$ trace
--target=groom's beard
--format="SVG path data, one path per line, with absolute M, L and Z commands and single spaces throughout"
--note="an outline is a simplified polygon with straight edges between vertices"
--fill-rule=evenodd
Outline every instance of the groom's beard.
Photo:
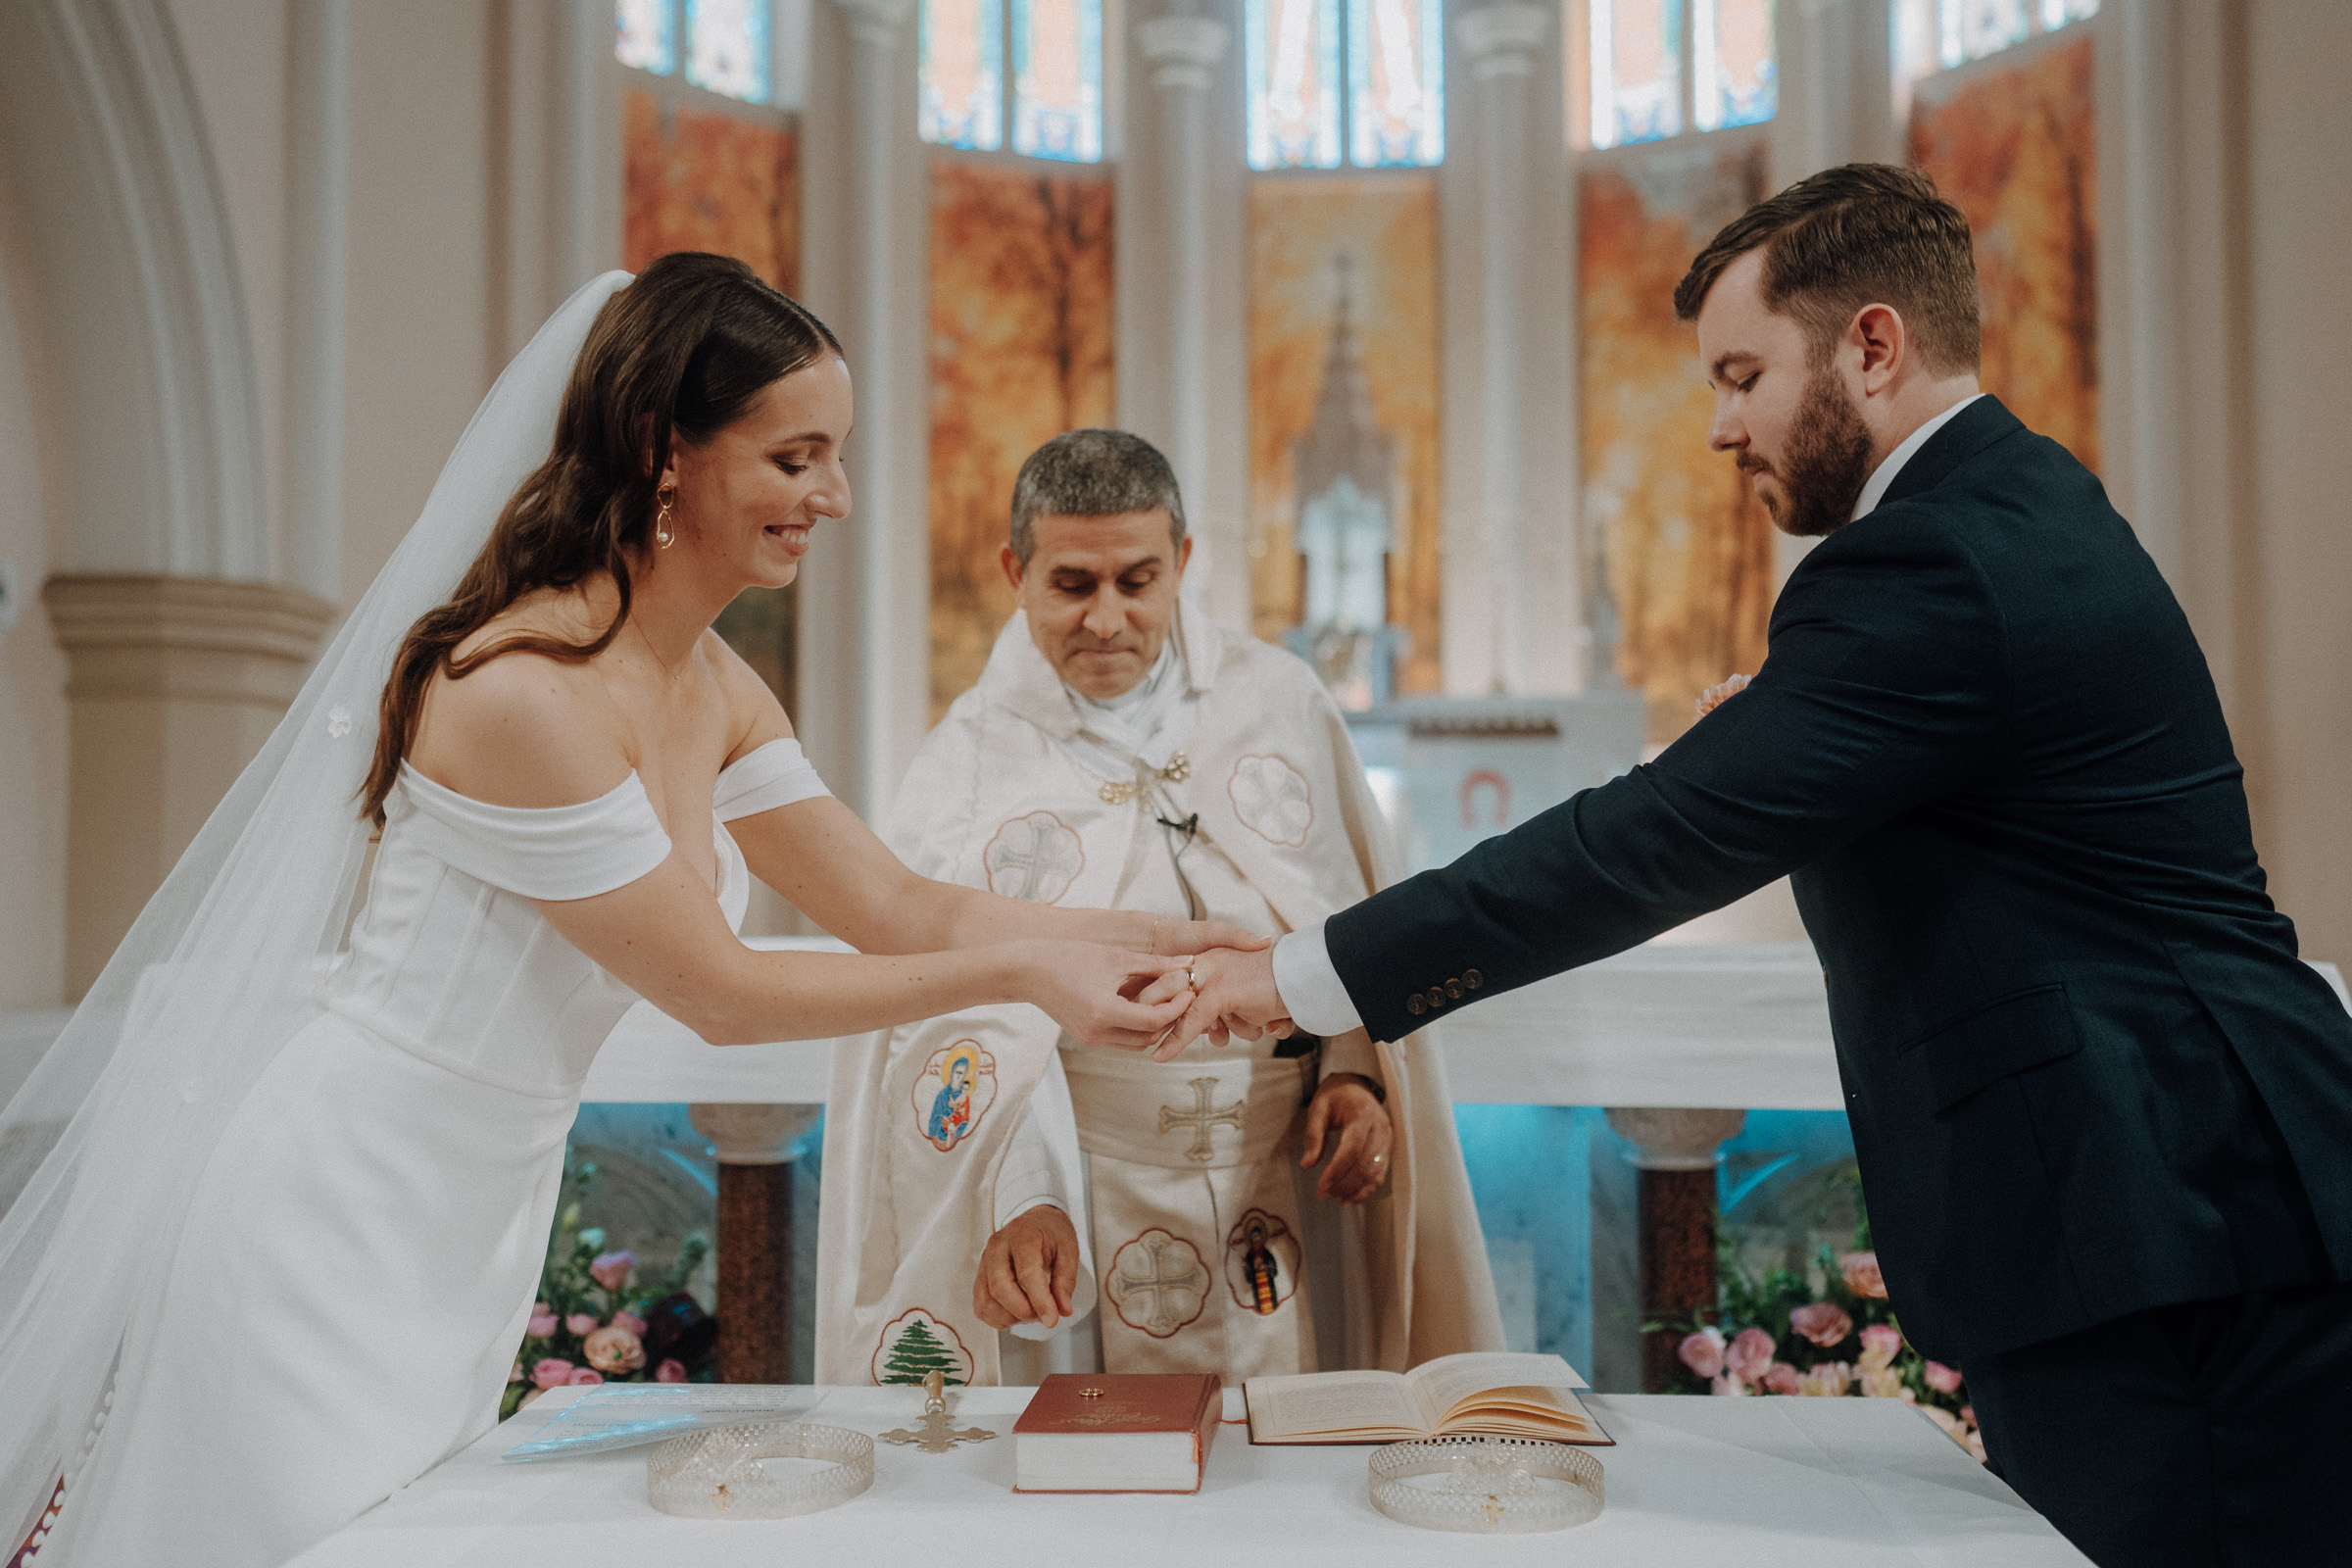
M 1768 496 L 1762 497 L 1778 528 L 1796 537 L 1823 537 L 1847 523 L 1869 475 L 1871 435 L 1835 373 L 1825 370 L 1808 379 L 1779 470 L 1786 496 L 1779 506 Z M 1760 466 L 1742 461 L 1741 467 Z

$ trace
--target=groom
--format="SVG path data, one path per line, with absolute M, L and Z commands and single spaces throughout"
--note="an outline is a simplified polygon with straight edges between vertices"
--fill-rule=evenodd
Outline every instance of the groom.
M 2102 1565 L 2329 1561 L 2342 1554 L 2335 1495 L 2352 1364 L 2352 1017 L 2297 956 L 2293 928 L 2266 897 L 2237 764 L 2204 660 L 2173 595 L 2090 472 L 1977 388 L 1979 311 L 1967 221 L 1915 171 L 1853 165 L 1809 177 L 1732 221 L 1700 254 L 1675 293 L 1717 399 L 1709 444 L 1733 457 L 1783 530 L 1822 538 L 1783 590 L 1761 672 L 1656 760 L 1256 955 L 1216 955 L 1180 1037 L 1213 1019 L 1394 1038 L 1456 1007 L 1619 951 L 1788 873 L 1827 975 L 1837 1048 L 1886 1285 L 1913 1344 L 1963 1368 L 1992 1462 L 2023 1495 Z

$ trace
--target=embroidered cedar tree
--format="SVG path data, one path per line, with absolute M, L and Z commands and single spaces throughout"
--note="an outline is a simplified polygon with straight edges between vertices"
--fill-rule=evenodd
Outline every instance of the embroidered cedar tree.
M 884 1363 L 882 1383 L 920 1385 L 932 1370 L 942 1372 L 947 1386 L 961 1386 L 966 1382 L 960 1375 L 960 1361 L 940 1340 L 926 1321 L 917 1318 L 910 1321 L 894 1345 L 890 1355 Z

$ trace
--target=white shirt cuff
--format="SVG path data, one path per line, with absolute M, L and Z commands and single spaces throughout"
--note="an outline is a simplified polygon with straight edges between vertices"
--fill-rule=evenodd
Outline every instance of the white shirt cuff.
M 1362 1028 L 1362 1020 L 1329 957 L 1322 920 L 1283 936 L 1274 946 L 1272 965 L 1276 990 L 1294 1023 L 1301 1029 L 1326 1039 Z

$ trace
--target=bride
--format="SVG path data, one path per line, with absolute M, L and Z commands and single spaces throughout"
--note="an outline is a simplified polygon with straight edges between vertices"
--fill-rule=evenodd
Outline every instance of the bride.
M 808 313 L 729 259 L 678 254 L 592 285 L 560 312 L 486 399 L 415 529 L 0 1126 L 0 1527 L 44 1537 L 41 1564 L 278 1564 L 473 1439 L 491 1422 L 533 1298 L 579 1086 L 603 1039 L 639 996 L 717 1044 L 848 1035 L 990 1003 L 1030 1002 L 1087 1044 L 1145 1048 L 1177 1021 L 1192 998 L 1183 955 L 1259 940 L 1231 926 L 1039 906 L 916 877 L 823 788 L 769 691 L 709 628 L 741 589 L 792 582 L 802 557 L 849 514 L 850 375 L 834 337 Z M 858 954 L 759 953 L 735 936 L 756 874 Z M 357 886 L 371 825 L 381 832 L 363 897 Z

